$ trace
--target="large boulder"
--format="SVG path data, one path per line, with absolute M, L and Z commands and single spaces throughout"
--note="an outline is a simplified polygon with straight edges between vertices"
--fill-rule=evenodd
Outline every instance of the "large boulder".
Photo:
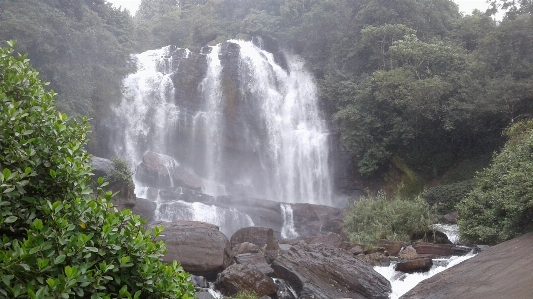
M 405 242 L 384 240 L 383 239 L 374 243 L 376 246 L 384 248 L 387 253 L 392 256 L 394 256 L 398 254 L 406 244 Z
M 231 246 L 233 247 L 239 244 L 246 242 L 254 244 L 261 248 L 265 247 L 266 250 L 275 250 L 279 249 L 278 243 L 274 236 L 273 230 L 271 228 L 263 227 L 247 227 L 239 230 L 232 235 L 231 240 Z
M 215 285 L 222 294 L 228 296 L 232 296 L 238 293 L 239 291 L 248 290 L 255 292 L 258 296 L 257 297 L 275 295 L 278 289 L 273 280 L 258 269 L 255 266 L 247 264 L 233 264 L 221 273 L 218 276 Z
M 94 178 L 103 177 L 104 177 L 110 174 L 114 168 L 113 163 L 111 160 L 99 157 L 93 156 L 92 155 L 90 164 L 91 164 L 93 176 Z
M 379 274 L 372 268 L 342 249 L 329 247 L 321 244 L 298 244 L 291 247 L 289 251 L 281 255 L 273 262 L 272 267 L 275 272 L 275 276 L 286 280 L 298 294 L 299 298 L 387 298 L 391 288 L 389 281 Z
M 202 189 L 202 179 L 193 173 L 193 172 L 186 169 L 172 157 L 149 151 L 143 155 L 142 162 L 137 167 L 135 175 L 137 180 L 138 180 L 149 186 L 164 189 L 172 189 L 178 187 L 183 187 L 199 191 Z
M 193 221 L 176 221 L 171 223 L 163 222 L 153 222 L 149 226 L 163 225 L 165 228 L 162 234 L 158 238 L 164 241 L 167 248 L 167 253 L 163 256 L 162 260 L 166 262 L 179 261 L 185 270 L 195 275 L 200 275 L 209 278 L 213 278 L 229 266 L 232 260 L 230 245 L 229 241 L 225 235 L 219 231 L 218 226 L 206 223 Z
M 533 256 L 530 251 L 533 246 L 533 232 L 502 243 L 483 251 L 476 256 L 421 282 L 417 286 L 401 297 L 407 299 L 446 299 L 451 298 L 474 299 L 480 298 L 489 299 L 512 298 L 533 298 Z

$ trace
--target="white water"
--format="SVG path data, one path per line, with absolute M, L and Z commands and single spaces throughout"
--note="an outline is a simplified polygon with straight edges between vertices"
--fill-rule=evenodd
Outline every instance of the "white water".
M 416 286 L 420 282 L 433 276 L 466 260 L 475 256 L 472 252 L 464 256 L 453 256 L 448 259 L 433 259 L 434 264 L 430 271 L 423 273 L 418 273 L 408 274 L 394 270 L 395 263 L 391 263 L 391 265 L 387 267 L 381 267 L 377 266 L 373 269 L 390 281 L 392 289 L 389 299 L 396 299 L 400 297 Z
M 460 238 L 459 229 L 458 225 L 444 224 L 435 224 L 431 226 L 433 227 L 432 228 L 436 230 L 445 233 L 448 238 L 451 243 L 456 244 L 459 242 Z
M 285 204 L 281 203 L 280 206 L 283 217 L 283 224 L 282 228 L 281 233 L 282 238 L 287 239 L 297 238 L 298 234 L 295 229 L 294 225 L 293 212 L 292 208 L 289 204 Z
M 273 55 L 249 42 L 234 40 L 238 50 L 236 60 L 221 60 L 222 45 L 211 47 L 207 54 L 197 54 L 170 46 L 133 55 L 138 70 L 124 79 L 123 101 L 114 109 L 115 117 L 110 121 L 116 135 L 111 138 L 116 156 L 123 158 L 135 169 L 146 152 L 150 151 L 166 156 L 173 164 L 166 165 L 169 172 L 170 186 L 160 188 L 183 195 L 183 189 L 176 187 L 170 171 L 176 164 L 202 179 L 202 192 L 213 196 L 231 194 L 247 197 L 263 198 L 281 202 L 301 202 L 332 205 L 332 185 L 328 143 L 329 133 L 319 111 L 316 85 L 310 73 L 305 70 L 303 61 L 298 57 L 285 54 L 286 68 L 277 63 Z M 134 177 L 138 197 L 156 202 L 155 218 L 162 221 L 185 220 L 203 221 L 219 225 L 222 230 L 230 231 L 241 226 L 254 226 L 249 216 L 234 209 L 225 209 L 200 203 L 162 200 L 159 193 L 150 183 Z M 194 78 L 181 68 L 192 65 L 200 68 L 202 59 L 206 65 L 201 80 L 183 80 L 178 78 Z M 284 210 L 284 235 L 291 237 L 296 236 L 289 205 Z M 198 86 L 179 86 L 180 82 L 187 82 Z M 185 90 L 196 90 L 198 95 L 191 94 Z M 233 90 L 234 95 L 228 94 L 229 89 Z

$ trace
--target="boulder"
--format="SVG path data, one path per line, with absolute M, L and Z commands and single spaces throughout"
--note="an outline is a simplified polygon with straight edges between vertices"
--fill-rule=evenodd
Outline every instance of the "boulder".
M 249 290 L 255 292 L 259 296 L 266 296 L 275 295 L 277 291 L 277 287 L 271 278 L 267 276 L 253 265 L 245 264 L 233 264 L 221 273 L 218 276 L 215 285 L 222 294 L 228 296 L 232 296 L 243 290 Z
M 293 213 L 294 226 L 300 238 L 309 238 L 324 234 L 331 232 L 340 235 L 344 242 L 349 239 L 343 230 L 343 217 L 342 210 L 327 206 L 304 203 L 299 203 L 297 204 L 291 204 L 291 206 Z
M 152 187 L 164 189 L 170 189 L 178 187 L 184 187 L 201 192 L 202 186 L 202 180 L 192 172 L 186 169 L 172 157 L 149 151 L 143 155 L 142 161 L 138 166 L 135 173 L 136 179 Z
M 235 249 L 235 254 L 254 253 L 258 253 L 260 250 L 259 246 L 255 244 L 247 242 L 243 242 L 243 243 L 237 245 Z
M 417 258 L 419 259 L 414 259 L 402 261 L 398 262 L 395 266 L 395 270 L 401 272 L 407 273 L 422 272 L 426 272 L 430 270 L 433 265 L 433 263 L 431 259 L 427 258 Z
M 262 227 L 246 227 L 239 230 L 232 235 L 231 239 L 231 243 L 232 247 L 238 244 L 246 242 L 254 244 L 261 248 L 265 247 L 266 250 L 278 250 L 279 248 L 277 240 L 274 237 L 272 228 Z
M 392 256 L 394 256 L 398 254 L 402 248 L 406 245 L 404 242 L 397 241 L 381 240 L 380 240 L 376 242 L 375 241 L 374 245 L 384 248 L 387 253 Z
M 401 297 L 407 299 L 446 299 L 451 298 L 474 299 L 480 298 L 489 299 L 512 298 L 533 298 L 533 256 L 530 251 L 533 246 L 533 232 L 520 237 L 501 243 L 483 251 L 477 255 L 422 282 Z
M 420 256 L 414 248 L 410 245 L 409 245 L 401 251 L 398 255 L 399 258 L 406 260 L 411 260 L 420 258 Z
M 149 222 L 154 221 L 155 219 L 155 209 L 157 208 L 157 204 L 155 202 L 145 199 L 141 198 L 137 198 L 135 202 L 135 206 L 132 208 L 132 212 L 140 216 Z
M 323 244 L 327 246 L 338 248 L 340 248 L 343 241 L 340 235 L 331 232 L 326 235 L 321 235 L 310 240 L 308 244 Z
M 149 227 L 160 225 L 165 226 L 164 232 L 157 238 L 164 241 L 168 252 L 163 256 L 162 260 L 166 262 L 179 261 L 184 269 L 192 274 L 204 276 L 209 279 L 214 277 L 228 267 L 232 261 L 230 245 L 228 239 L 223 233 L 219 231 L 218 226 L 206 223 L 193 221 L 176 221 L 171 223 L 163 222 L 155 222 L 150 224 Z
M 388 298 L 388 294 L 391 290 L 390 283 L 370 266 L 357 259 L 343 249 L 329 247 L 321 244 L 299 244 L 291 247 L 289 251 L 277 257 L 272 266 L 276 277 L 286 280 L 301 298 Z
M 464 255 L 468 253 L 472 250 L 472 247 L 460 246 L 449 244 L 436 244 L 430 243 L 416 242 L 411 244 L 418 254 L 430 255 L 435 257 L 440 256 L 454 256 L 452 255 L 460 256 Z
M 270 276 L 274 273 L 273 269 L 271 268 L 269 264 L 267 264 L 264 254 L 260 253 L 246 253 L 242 254 L 239 254 L 234 257 L 234 260 L 236 264 L 247 264 L 255 266 L 258 269 L 265 274 L 265 275 Z
M 111 172 L 114 168 L 113 163 L 111 160 L 99 157 L 92 156 L 91 159 L 90 163 L 92 168 L 93 178 L 97 179 L 99 177 L 104 177 L 111 173 Z

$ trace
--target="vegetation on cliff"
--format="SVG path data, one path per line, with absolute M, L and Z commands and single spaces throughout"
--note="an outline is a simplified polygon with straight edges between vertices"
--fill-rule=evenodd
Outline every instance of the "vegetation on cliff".
M 492 164 L 477 175 L 475 179 L 475 187 L 458 206 L 461 237 L 470 242 L 486 244 L 496 244 L 533 230 L 533 183 L 531 179 L 533 175 L 533 121 L 526 121 L 515 124 L 506 131 L 506 135 L 509 139 L 501 152 L 494 157 Z
M 54 101 L 55 93 L 46 91 L 37 71 L 29 66 L 29 61 L 25 55 L 13 56 L 13 42 L 0 50 L 0 235 L 0 298 L 192 298 L 194 290 L 188 275 L 176 262 L 166 265 L 159 260 L 165 249 L 163 242 L 154 242 L 154 237 L 161 232 L 161 228 L 154 229 L 154 234 L 143 229 L 144 222 L 128 210 L 118 212 L 109 202 L 112 193 L 104 193 L 101 188 L 105 184 L 101 178 L 96 192 L 89 187 L 90 174 L 89 155 L 84 148 L 88 131 L 87 118 L 76 121 L 56 110 Z

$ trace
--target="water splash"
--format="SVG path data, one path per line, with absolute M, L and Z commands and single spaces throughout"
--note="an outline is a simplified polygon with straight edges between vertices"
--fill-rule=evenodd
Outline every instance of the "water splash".
M 464 256 L 455 256 L 445 259 L 433 259 L 434 264 L 430 271 L 423 273 L 416 273 L 408 274 L 394 270 L 396 264 L 392 262 L 390 266 L 383 267 L 377 266 L 373 269 L 391 282 L 392 291 L 388 298 L 392 299 L 396 299 L 400 297 L 416 286 L 420 282 L 458 264 L 475 256 L 474 252 L 471 252 Z

